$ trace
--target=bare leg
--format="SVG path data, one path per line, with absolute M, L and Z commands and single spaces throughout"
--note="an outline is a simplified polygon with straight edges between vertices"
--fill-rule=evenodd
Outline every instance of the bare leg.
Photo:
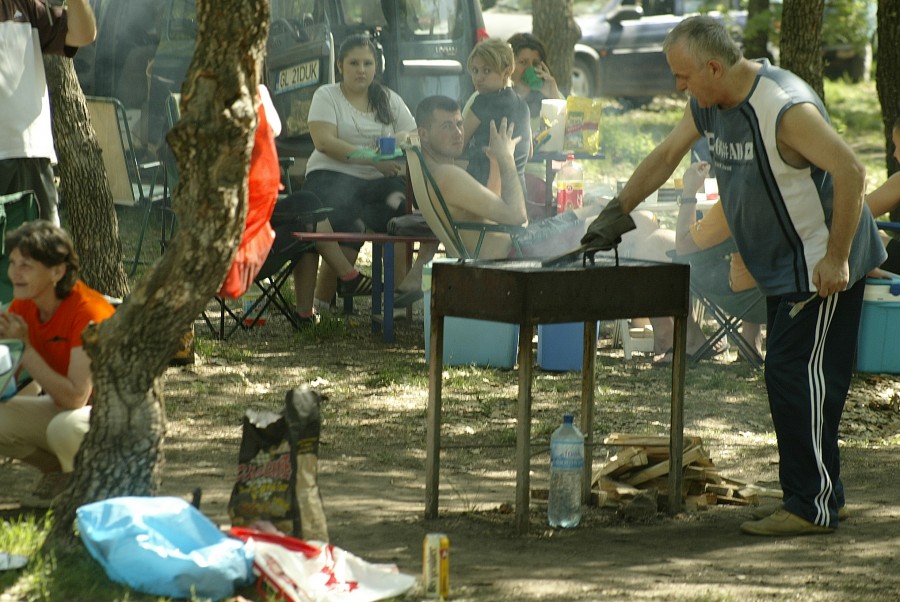
M 762 343 L 762 331 L 761 324 L 745 321 L 742 325 L 741 332 L 742 336 L 754 347 L 761 357 L 763 356 Z
M 425 264 L 433 258 L 438 248 L 438 244 L 434 243 L 420 243 L 419 249 L 414 262 L 406 276 L 397 287 L 399 292 L 405 292 L 421 290 L 422 286 L 422 273 Z
M 293 281 L 295 296 L 296 312 L 302 316 L 307 316 L 312 314 L 313 306 L 313 300 L 316 284 L 317 272 L 319 260 L 318 256 L 314 253 L 305 253 L 300 258 L 293 270 Z
M 315 293 L 316 300 L 328 304 L 334 296 L 336 289 L 338 275 L 326 261 L 320 267 Z M 354 264 L 358 254 L 357 250 L 349 247 L 339 246 L 340 250 L 348 262 L 352 265 Z
M 337 243 L 332 241 L 330 242 L 316 242 L 316 249 L 324 261 L 334 272 L 339 277 L 344 276 L 354 270 L 354 266 L 342 250 L 343 248 Z M 317 224 L 316 232 L 332 233 L 333 230 L 329 221 L 323 220 Z

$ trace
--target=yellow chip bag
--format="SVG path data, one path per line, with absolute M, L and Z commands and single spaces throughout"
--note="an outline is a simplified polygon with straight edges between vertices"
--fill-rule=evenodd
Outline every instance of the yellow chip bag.
M 563 146 L 564 152 L 573 152 L 593 154 L 598 154 L 600 147 L 600 133 L 599 128 L 601 112 L 601 100 L 583 97 L 570 96 L 567 99 L 567 109 L 565 127 L 565 136 Z

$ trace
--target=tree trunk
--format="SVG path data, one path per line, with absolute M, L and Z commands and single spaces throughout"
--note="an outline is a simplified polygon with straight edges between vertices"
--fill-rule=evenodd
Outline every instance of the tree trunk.
M 77 79 L 72 60 L 54 55 L 46 55 L 44 61 L 52 110 L 53 133 L 59 162 L 60 194 L 66 206 L 67 227 L 81 260 L 80 275 L 87 284 L 103 293 L 116 297 L 124 297 L 128 288 L 127 276 L 122 264 L 122 249 L 118 234 L 118 223 L 101 151 L 92 127 L 85 99 Z
M 771 61 L 772 57 L 768 49 L 769 34 L 772 22 L 769 0 L 749 0 L 747 24 L 744 33 L 744 55 L 749 58 L 767 58 Z
M 221 285 L 242 233 L 247 209 L 247 175 L 256 121 L 255 92 L 259 76 L 257 66 L 264 55 L 269 13 L 269 0 L 197 0 L 197 47 L 182 88 L 182 118 L 167 136 L 181 176 L 172 201 L 180 227 L 167 251 L 109 320 L 84 331 L 84 346 L 92 361 L 94 392 L 91 425 L 76 459 L 76 469 L 71 483 L 54 510 L 54 522 L 44 548 L 64 548 L 74 543 L 72 525 L 78 505 L 121 495 L 154 495 L 159 488 L 165 420 L 164 404 L 158 380 L 180 343 L 180 338 Z
M 807 82 L 824 101 L 822 42 L 822 29 L 824 9 L 824 0 L 792 0 L 784 3 L 782 19 L 780 55 L 781 66 L 793 72 Z
M 893 156 L 892 127 L 900 116 L 900 5 L 894 0 L 879 0 L 877 16 L 877 36 L 878 42 L 876 74 L 876 86 L 881 106 L 884 125 L 887 174 L 891 175 L 900 169 L 900 165 Z M 891 212 L 891 220 L 900 220 L 900 211 Z
M 532 10 L 533 20 L 533 34 L 543 42 L 547 51 L 547 61 L 550 71 L 554 76 L 561 92 L 565 95 L 569 93 L 571 86 L 571 76 L 573 65 L 574 45 L 581 36 L 581 31 L 573 16 L 573 0 L 533 0 Z

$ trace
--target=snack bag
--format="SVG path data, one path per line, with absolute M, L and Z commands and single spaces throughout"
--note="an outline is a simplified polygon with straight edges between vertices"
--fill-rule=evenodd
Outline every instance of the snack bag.
M 280 413 L 248 410 L 243 420 L 242 437 L 239 453 L 237 478 L 228 505 L 229 515 L 233 526 L 248 526 L 258 521 L 269 521 L 281 532 L 306 539 L 328 540 L 327 524 L 317 483 L 318 446 L 321 422 L 320 415 L 321 397 L 313 390 L 304 388 L 288 391 L 284 410 Z
M 564 152 L 598 154 L 600 146 L 600 134 L 599 129 L 601 110 L 601 100 L 584 97 L 571 96 L 567 97 L 567 107 L 564 144 Z

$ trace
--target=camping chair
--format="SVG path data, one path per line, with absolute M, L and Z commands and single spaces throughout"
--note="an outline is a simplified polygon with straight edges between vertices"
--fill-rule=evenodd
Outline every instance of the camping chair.
M 509 235 L 513 245 L 514 254 L 521 256 L 522 250 L 518 243 L 517 237 L 524 233 L 525 227 L 475 222 L 463 222 L 454 220 L 445 200 L 425 162 L 420 148 L 412 145 L 406 149 L 409 176 L 418 206 L 431 230 L 444 246 L 448 256 L 469 259 L 478 258 L 486 234 L 491 232 Z M 461 236 L 464 231 L 478 232 L 478 237 L 471 253 Z
M 143 208 L 144 213 L 133 261 L 128 273 L 130 277 L 135 273 L 138 265 L 153 203 L 165 200 L 168 196 L 168 186 L 164 166 L 158 161 L 139 163 L 127 119 L 125 109 L 121 102 L 115 98 L 93 97 L 85 97 L 92 122 L 101 150 L 114 203 L 129 207 L 139 206 Z M 156 190 L 156 184 L 162 174 L 162 192 Z
M 12 287 L 8 274 L 9 261 L 5 246 L 6 233 L 25 223 L 39 218 L 39 209 L 35 193 L 31 190 L 0 196 L 0 303 L 7 304 L 13 299 Z
M 739 331 L 744 320 L 765 325 L 767 318 L 766 299 L 758 288 L 737 292 L 731 290 L 728 277 L 730 266 L 730 255 L 737 250 L 732 238 L 718 245 L 689 255 L 675 257 L 676 261 L 691 264 L 691 279 L 690 288 L 693 296 L 701 307 L 703 317 L 710 317 L 716 326 L 716 330 L 692 356 L 692 363 L 700 360 L 723 338 L 734 344 L 741 354 L 755 367 L 761 368 L 763 360 L 751 342 L 747 341 Z

